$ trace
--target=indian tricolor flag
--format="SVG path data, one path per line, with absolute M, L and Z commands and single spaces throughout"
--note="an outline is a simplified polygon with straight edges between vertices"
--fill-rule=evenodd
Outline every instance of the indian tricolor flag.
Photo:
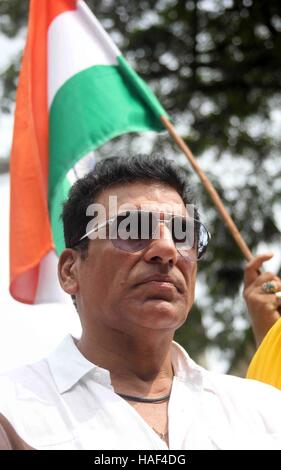
M 28 303 L 56 300 L 56 292 L 52 287 L 56 281 L 56 272 L 53 267 L 57 253 L 63 248 L 62 228 L 59 219 L 62 204 L 70 185 L 67 174 L 80 159 L 116 136 L 133 131 L 164 130 L 159 116 L 166 114 L 154 95 L 128 64 L 95 17 L 83 1 L 69 0 L 31 0 L 27 42 L 24 53 L 18 88 L 11 163 L 10 261 L 10 292 L 15 299 Z

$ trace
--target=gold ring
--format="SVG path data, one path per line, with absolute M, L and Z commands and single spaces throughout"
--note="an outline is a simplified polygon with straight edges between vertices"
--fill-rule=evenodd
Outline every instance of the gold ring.
M 274 293 L 274 294 L 278 292 L 279 290 L 276 283 L 274 281 L 271 281 L 263 283 L 261 287 L 263 292 L 266 293 Z

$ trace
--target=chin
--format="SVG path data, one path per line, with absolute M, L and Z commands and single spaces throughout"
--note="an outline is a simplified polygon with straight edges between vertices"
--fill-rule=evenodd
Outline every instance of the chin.
M 154 329 L 165 328 L 171 328 L 175 329 L 179 327 L 185 321 L 187 316 L 186 309 L 177 307 L 173 305 L 165 300 L 155 299 L 146 302 L 143 306 L 142 311 L 139 318 L 143 319 L 141 323 Z

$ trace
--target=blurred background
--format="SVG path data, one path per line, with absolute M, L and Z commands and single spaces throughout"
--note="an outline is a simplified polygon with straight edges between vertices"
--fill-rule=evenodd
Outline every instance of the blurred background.
M 85 0 L 132 66 L 154 91 L 173 120 L 178 130 L 215 186 L 253 253 L 274 250 L 275 258 L 265 267 L 280 274 L 281 258 L 281 198 L 281 3 L 277 0 L 92 0 Z M 254 350 L 254 343 L 242 295 L 242 287 L 244 259 L 216 212 L 211 201 L 185 160 L 166 134 L 147 133 L 142 135 L 131 134 L 112 140 L 95 153 L 96 160 L 111 155 L 156 151 L 173 158 L 189 172 L 191 184 L 197 194 L 201 215 L 212 235 L 209 251 L 205 259 L 199 263 L 199 282 L 195 304 L 187 322 L 178 332 L 177 339 L 198 362 L 214 370 L 230 372 L 242 376 Z M 25 41 L 28 5 L 28 0 L 0 0 L 0 228 L 1 251 L 0 260 L 0 371 L 37 358 L 49 351 L 67 331 L 77 336 L 81 328 L 70 300 L 63 298 L 64 303 L 27 306 L 12 300 L 8 292 L 8 234 L 9 162 L 16 88 L 23 46 Z

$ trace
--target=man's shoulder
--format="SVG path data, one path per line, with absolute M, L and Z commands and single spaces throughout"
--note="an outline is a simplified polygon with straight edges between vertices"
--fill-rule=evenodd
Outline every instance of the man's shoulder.
M 4 381 L 10 381 L 15 382 L 27 380 L 30 376 L 34 376 L 48 368 L 47 362 L 47 358 L 43 358 L 34 362 L 17 367 L 0 373 L 0 378 L 1 382 Z
M 73 341 L 69 334 L 65 338 L 43 357 L 31 363 L 0 373 L 0 383 L 1 387 L 0 392 L 0 400 L 1 398 L 1 391 L 7 389 L 18 387 L 32 390 L 34 389 L 38 391 L 42 390 L 49 384 L 54 384 L 52 369 L 52 362 L 57 361 L 58 356 L 61 364 L 66 357 L 61 358 L 61 350 L 65 349 L 66 346 L 72 345 Z
M 225 374 L 221 374 L 214 372 L 205 370 L 203 375 L 204 377 L 204 386 L 205 390 L 212 392 L 224 398 L 224 401 L 232 402 L 233 405 L 243 406 L 254 409 L 262 410 L 271 409 L 275 406 L 281 409 L 281 391 L 273 386 L 258 381 Z
M 179 375 L 189 381 L 191 377 L 198 383 L 203 383 L 203 388 L 217 394 L 223 393 L 232 396 L 241 396 L 238 394 L 243 393 L 244 398 L 248 395 L 252 399 L 254 393 L 260 396 L 268 395 L 275 396 L 279 401 L 281 398 L 280 390 L 272 386 L 253 379 L 243 378 L 232 375 L 220 373 L 206 369 L 194 361 L 183 347 L 177 343 L 173 341 L 173 351 L 174 353 L 173 358 L 175 362 L 173 365 L 179 371 Z
M 220 373 L 213 371 L 207 369 L 198 364 L 189 356 L 187 352 L 182 346 L 175 342 L 173 342 L 174 350 L 174 357 L 176 368 L 180 371 L 180 375 L 190 379 L 191 375 L 196 380 L 202 380 L 205 388 L 219 392 L 219 391 L 231 394 L 235 394 L 243 391 L 244 395 L 250 394 L 251 397 L 253 393 L 262 394 L 273 394 L 279 399 L 281 398 L 281 394 L 279 390 L 272 386 L 258 381 L 227 374 Z
M 268 384 L 259 381 L 233 375 L 229 374 L 220 373 L 212 371 L 202 368 L 199 366 L 204 373 L 205 380 L 222 387 L 228 387 L 232 388 L 235 387 L 247 389 L 251 392 L 255 389 L 257 389 L 262 392 L 274 391 L 274 393 L 278 391 L 276 388 Z
M 20 398 L 23 396 L 27 397 L 29 395 L 40 394 L 44 389 L 51 378 L 46 358 L 30 364 L 29 364 L 4 372 L 0 373 L 0 410 L 2 405 L 8 400 L 9 404 L 14 399 Z
M 49 370 L 47 361 L 43 359 L 39 361 L 28 365 L 26 365 L 0 374 L 0 412 L 10 421 L 11 425 L 15 427 L 20 436 L 24 436 L 26 431 L 26 423 L 31 422 L 36 422 L 36 417 L 42 406 L 45 407 L 52 404 L 52 396 L 54 392 L 54 384 Z

